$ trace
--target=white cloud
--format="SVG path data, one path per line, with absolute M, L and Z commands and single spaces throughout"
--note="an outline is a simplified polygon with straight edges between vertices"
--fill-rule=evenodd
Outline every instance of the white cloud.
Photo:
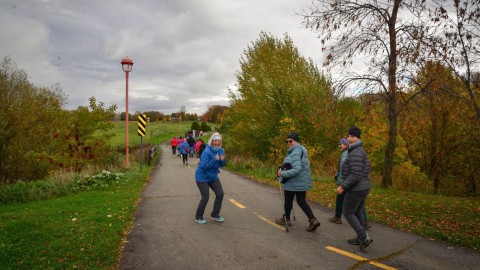
M 117 104 L 119 112 L 125 110 L 125 75 L 121 68 L 120 61 L 126 54 L 134 60 L 134 66 L 129 78 L 129 112 L 154 110 L 169 113 L 177 111 L 185 105 L 187 112 L 203 114 L 209 105 L 228 105 L 227 87 L 235 85 L 235 74 L 239 68 L 239 61 L 244 49 L 258 38 L 262 30 L 281 38 L 287 32 L 303 56 L 312 59 L 321 67 L 320 43 L 315 34 L 301 26 L 302 17 L 295 15 L 293 10 L 299 10 L 310 4 L 310 0 L 295 1 L 281 0 L 258 1 L 254 0 L 233 1 L 211 0 L 196 0 L 184 1 L 168 0 L 112 1 L 76 0 L 66 1 L 60 0 L 26 1 L 6 0 L 0 3 L 0 31 L 1 57 L 8 56 L 29 74 L 32 81 L 38 85 L 49 86 L 59 82 L 68 97 L 67 109 L 88 105 L 88 98 L 92 96 L 108 105 Z

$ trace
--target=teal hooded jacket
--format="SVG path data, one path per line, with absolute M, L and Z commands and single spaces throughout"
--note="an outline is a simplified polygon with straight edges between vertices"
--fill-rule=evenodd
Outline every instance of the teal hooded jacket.
M 290 163 L 292 168 L 289 170 L 281 171 L 280 180 L 285 179 L 284 189 L 288 191 L 306 191 L 311 189 L 312 185 L 312 179 L 308 157 L 308 152 L 304 146 L 297 144 L 288 149 L 287 155 L 284 160 L 284 164 Z

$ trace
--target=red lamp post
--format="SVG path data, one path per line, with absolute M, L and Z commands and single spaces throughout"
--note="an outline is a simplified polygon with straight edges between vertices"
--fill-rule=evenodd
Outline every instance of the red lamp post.
M 134 65 L 133 60 L 127 56 L 121 60 L 121 62 L 122 68 L 126 75 L 126 119 L 125 123 L 126 131 L 126 164 L 127 168 L 129 165 L 129 150 L 128 143 L 129 139 L 128 134 L 129 130 L 129 126 L 128 122 L 129 118 L 128 107 L 128 83 L 129 73 L 132 69 L 133 63 Z

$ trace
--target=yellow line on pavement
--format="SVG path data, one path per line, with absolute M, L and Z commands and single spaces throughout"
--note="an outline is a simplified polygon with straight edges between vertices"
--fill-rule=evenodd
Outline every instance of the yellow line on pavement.
M 233 204 L 242 209 L 246 208 L 246 207 L 235 200 L 233 199 L 229 199 Z
M 370 260 L 370 259 L 353 254 L 340 249 L 334 248 L 336 247 L 327 246 L 326 249 L 357 260 L 362 261 L 366 261 L 370 264 L 378 267 L 383 269 L 390 270 L 396 270 L 396 268 L 391 267 L 387 265 L 374 261 Z
M 283 226 L 281 226 L 275 223 L 264 217 L 260 215 L 255 215 L 259 218 L 265 222 L 279 229 L 284 230 L 285 230 L 285 227 Z

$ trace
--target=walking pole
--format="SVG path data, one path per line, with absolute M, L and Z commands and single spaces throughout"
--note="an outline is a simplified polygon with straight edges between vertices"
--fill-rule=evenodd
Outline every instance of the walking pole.
M 277 178 L 279 185 L 280 193 L 283 204 L 283 209 L 285 204 L 285 199 L 283 195 L 282 186 L 281 187 L 280 177 L 277 177 Z M 288 227 L 286 214 L 283 215 L 284 219 L 284 220 L 286 232 L 289 232 Z

